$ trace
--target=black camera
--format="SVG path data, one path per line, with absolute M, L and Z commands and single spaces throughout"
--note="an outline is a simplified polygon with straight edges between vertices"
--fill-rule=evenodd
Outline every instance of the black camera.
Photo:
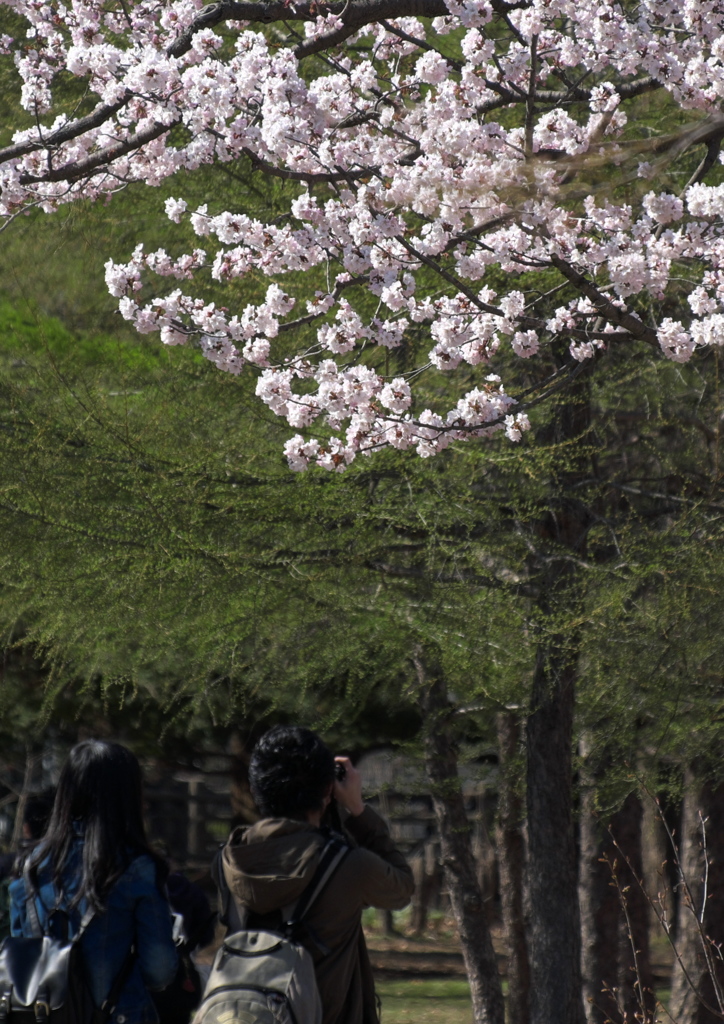
M 334 771 L 335 775 L 335 779 L 340 782 L 344 780 L 346 776 L 346 768 L 344 764 L 340 762 L 336 761 Z

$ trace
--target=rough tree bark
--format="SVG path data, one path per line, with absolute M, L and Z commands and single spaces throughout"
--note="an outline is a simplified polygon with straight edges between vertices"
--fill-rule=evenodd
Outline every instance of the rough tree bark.
M 419 682 L 419 699 L 424 718 L 424 738 L 426 771 L 431 787 L 435 812 L 440 836 L 444 876 L 460 937 L 465 965 L 471 989 L 474 1024 L 505 1024 L 503 994 L 472 849 L 471 829 L 467 818 L 459 775 L 451 712 L 445 680 L 435 658 L 420 647 L 413 654 L 413 662 Z
M 579 895 L 581 920 L 581 957 L 584 1006 L 588 1024 L 601 1024 L 617 1014 L 617 1005 L 612 993 L 617 983 L 617 950 L 619 929 L 620 903 L 612 881 L 610 868 L 606 862 L 606 857 L 611 858 L 612 849 L 595 811 L 595 781 L 585 773 L 581 790 Z
M 23 826 L 26 805 L 32 789 L 35 770 L 40 759 L 38 755 L 32 751 L 32 747 L 28 744 L 26 748 L 25 769 L 21 788 L 18 797 L 11 841 L 11 850 L 17 850 L 19 843 L 23 836 Z
M 571 749 L 576 671 L 567 654 L 561 637 L 559 650 L 539 650 L 534 678 L 532 698 L 533 709 L 527 721 L 527 787 L 529 852 L 528 883 L 530 898 L 531 1024 L 582 1024 L 584 1017 L 581 990 L 580 959 L 580 927 L 577 894 L 577 875 L 572 806 Z
M 582 788 L 580 836 L 581 855 L 579 888 L 581 915 L 583 992 L 587 1024 L 622 1023 L 634 1020 L 649 1024 L 655 1019 L 655 1000 L 649 947 L 648 904 L 640 884 L 642 877 L 642 804 L 636 792 L 629 794 L 622 806 L 610 819 L 608 825 L 600 819 L 595 810 L 595 778 L 587 778 Z
M 643 801 L 642 836 L 643 876 L 644 888 L 659 909 L 665 913 L 668 919 L 673 920 L 674 897 L 670 874 L 671 854 L 669 839 L 663 822 L 661 809 L 652 793 L 647 793 Z M 649 912 L 650 927 L 658 928 L 653 912 Z
M 643 877 L 643 860 L 642 841 L 643 807 L 638 793 L 632 792 L 627 797 L 619 811 L 614 815 L 610 825 L 610 833 L 616 841 L 620 855 L 618 859 L 618 878 L 625 895 L 625 913 L 621 906 L 619 930 L 618 981 L 624 1020 L 641 1020 L 643 1024 L 651 1024 L 657 1015 L 653 973 L 651 965 L 649 939 L 649 904 L 640 884 Z
M 530 899 L 531 1024 L 582 1024 L 585 1019 L 581 992 L 580 931 L 577 885 L 577 860 L 574 836 L 572 777 L 572 739 L 579 638 L 568 623 L 579 615 L 581 566 L 585 564 L 587 531 L 592 518 L 587 507 L 578 497 L 578 485 L 591 469 L 584 444 L 591 421 L 589 370 L 581 374 L 551 424 L 541 432 L 541 440 L 555 446 L 561 461 L 551 469 L 549 512 L 538 524 L 538 536 L 531 539 L 540 593 L 537 603 L 539 637 L 526 730 L 528 850 L 528 888 Z M 557 354 L 561 365 L 568 354 L 562 351 Z
M 498 795 L 498 816 L 496 836 L 503 922 L 508 951 L 507 972 L 508 987 L 507 1004 L 507 1024 L 530 1024 L 530 969 L 527 944 L 524 904 L 525 849 L 523 827 L 524 813 L 523 800 L 515 784 L 510 771 L 521 741 L 520 719 L 512 712 L 501 712 L 496 719 L 500 769 L 500 777 Z
M 679 957 L 673 968 L 670 1012 L 677 1024 L 715 1024 L 724 1018 L 724 968 L 719 951 L 724 943 L 724 784 L 702 781 L 706 770 L 702 764 L 695 764 L 686 769 L 678 857 L 684 881 L 679 884 L 676 941 Z

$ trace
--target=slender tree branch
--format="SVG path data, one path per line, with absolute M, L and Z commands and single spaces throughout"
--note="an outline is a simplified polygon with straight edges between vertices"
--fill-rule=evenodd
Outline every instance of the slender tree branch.
M 232 20 L 254 22 L 313 21 L 321 14 L 342 16 L 343 26 L 326 36 L 300 44 L 297 54 L 300 58 L 340 42 L 367 24 L 411 16 L 431 18 L 448 15 L 449 11 L 443 0 L 337 0 L 331 3 L 320 3 L 315 0 L 291 3 L 287 0 L 277 0 L 267 3 L 224 0 L 207 6 L 188 28 L 167 51 L 172 56 L 182 56 L 190 49 L 195 34 L 202 29 L 214 27 L 224 21 Z M 514 0 L 508 4 L 505 0 L 492 0 L 493 9 L 500 14 L 528 6 L 530 0 Z
M 607 320 L 624 328 L 634 337 L 644 340 L 651 344 L 658 345 L 657 333 L 625 309 L 621 309 L 601 293 L 598 288 L 568 262 L 556 254 L 551 254 L 551 262 L 567 280 L 592 302 L 598 314 Z
M 41 175 L 24 174 L 19 178 L 20 185 L 64 181 L 71 182 L 86 177 L 92 176 L 99 171 L 105 170 L 105 166 L 120 158 L 138 149 L 166 133 L 181 121 L 176 121 L 169 124 L 157 123 L 144 131 L 136 133 L 124 141 L 107 147 L 79 162 L 67 164 Z
M 131 96 L 131 92 L 126 92 L 116 103 L 103 105 L 91 114 L 74 121 L 70 121 L 58 129 L 46 135 L 34 140 L 30 140 L 10 146 L 0 150 L 0 164 L 19 158 L 42 149 L 51 149 L 76 138 L 100 126 L 126 105 Z
M 254 168 L 266 174 L 286 180 L 303 182 L 311 184 L 318 183 L 331 183 L 356 180 L 363 177 L 368 177 L 372 174 L 377 172 L 377 168 L 363 168 L 357 171 L 309 172 L 289 170 L 272 165 L 249 149 L 245 147 L 244 152 L 249 158 Z

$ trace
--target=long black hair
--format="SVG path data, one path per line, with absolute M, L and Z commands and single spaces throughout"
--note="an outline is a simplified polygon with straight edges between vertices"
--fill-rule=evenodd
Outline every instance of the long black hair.
M 111 888 L 133 859 L 141 854 L 149 854 L 156 864 L 157 885 L 162 886 L 168 873 L 165 864 L 148 846 L 143 818 L 142 772 L 138 761 L 132 752 L 118 743 L 96 740 L 86 740 L 76 745 L 71 751 L 61 772 L 52 813 L 45 836 L 31 856 L 30 871 L 36 875 L 39 863 L 49 860 L 55 885 L 62 891 L 62 876 L 78 836 L 83 837 L 82 866 L 78 890 L 71 905 L 78 905 L 83 898 L 95 912 L 102 911 Z

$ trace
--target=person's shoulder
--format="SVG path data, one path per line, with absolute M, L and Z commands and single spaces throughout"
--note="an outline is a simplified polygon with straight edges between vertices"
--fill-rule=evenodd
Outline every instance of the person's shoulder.
M 157 872 L 156 862 L 149 854 L 141 853 L 134 857 L 129 864 L 122 876 L 120 881 L 124 880 L 130 883 L 137 882 L 156 884 Z
M 16 877 L 9 881 L 8 892 L 11 898 L 16 901 L 25 899 L 26 889 L 24 874 L 25 861 L 32 855 L 33 850 L 24 850 L 16 857 L 13 870 Z M 39 888 L 52 881 L 51 863 L 46 855 L 35 868 L 35 883 Z
M 355 874 L 361 871 L 365 871 L 371 866 L 376 866 L 381 859 L 378 854 L 364 847 L 358 846 L 352 846 L 349 850 L 341 864 L 340 869 L 346 873 Z

